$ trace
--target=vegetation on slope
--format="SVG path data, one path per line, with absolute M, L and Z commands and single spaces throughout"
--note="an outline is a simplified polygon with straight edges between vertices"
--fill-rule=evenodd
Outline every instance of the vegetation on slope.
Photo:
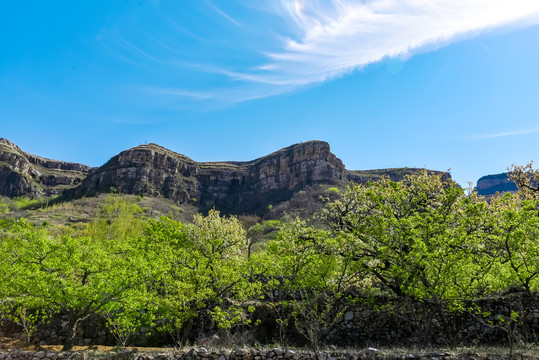
M 179 343 L 191 340 L 210 328 L 206 324 L 213 323 L 220 329 L 255 326 L 259 323 L 253 313 L 259 304 L 271 307 L 279 314 L 278 323 L 283 329 L 291 326 L 315 349 L 325 342 L 327 332 L 357 300 L 382 295 L 388 299 L 397 299 L 406 307 L 418 309 L 427 316 L 403 318 L 404 322 L 420 330 L 425 343 L 431 341 L 430 329 L 434 319 L 444 325 L 445 336 L 450 340 L 453 334 L 447 317 L 452 311 L 482 314 L 481 299 L 517 288 L 522 289 L 535 301 L 539 283 L 539 247 L 536 240 L 539 233 L 538 190 L 531 178 L 539 176 L 531 167 L 514 168 L 515 181 L 523 187 L 521 192 L 485 201 L 474 193 L 467 197 L 463 190 L 436 174 L 423 173 L 407 176 L 398 183 L 385 178 L 378 182 L 352 185 L 346 190 L 330 189 L 325 209 L 309 221 L 293 219 L 285 223 L 256 223 L 257 219 L 243 219 L 250 228 L 246 230 L 237 217 L 224 217 L 213 209 L 205 216 L 196 213 L 189 224 L 164 216 L 157 219 L 148 218 L 134 201 L 115 194 L 108 195 L 91 222 L 83 226 L 32 225 L 24 219 L 4 218 L 0 223 L 0 308 L 2 317 L 18 323 L 29 334 L 56 312 L 68 313 L 72 330 L 63 346 L 71 348 L 77 323 L 94 313 L 103 316 L 122 345 L 140 327 L 149 326 L 167 333 Z M 513 308 L 505 320 L 509 344 L 514 341 L 513 330 L 526 315 Z M 273 234 L 278 226 L 280 230 L 273 240 L 260 240 L 259 234 Z M 287 337 L 285 330 L 278 336 Z

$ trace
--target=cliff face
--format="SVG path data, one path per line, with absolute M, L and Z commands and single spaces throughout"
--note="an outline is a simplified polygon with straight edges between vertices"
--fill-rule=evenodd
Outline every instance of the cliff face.
M 197 204 L 202 212 L 213 207 L 226 213 L 263 213 L 269 204 L 274 205 L 289 199 L 301 190 L 320 184 L 329 185 L 346 184 L 349 180 L 364 183 L 369 180 L 378 180 L 382 176 L 388 176 L 393 180 L 398 181 L 408 174 L 417 173 L 418 169 L 393 169 L 358 171 L 347 171 L 340 160 L 330 150 L 330 145 L 322 141 L 311 141 L 293 145 L 261 158 L 246 162 L 198 162 L 155 144 L 141 145 L 122 152 L 112 158 L 104 165 L 95 169 L 84 165 L 46 159 L 26 153 L 8 140 L 0 139 L 0 195 L 11 197 L 20 196 L 34 197 L 59 195 L 66 200 L 115 190 L 121 193 L 167 198 L 180 203 Z
M 86 176 L 90 172 L 91 168 L 87 166 L 79 164 L 59 161 L 42 158 L 25 152 L 8 140 L 0 138 L 0 195 L 11 197 L 22 196 L 34 197 L 59 195 L 66 189 L 73 187 L 79 184 Z
M 484 176 L 479 179 L 476 187 L 478 194 L 483 196 L 496 194 L 494 193 L 499 192 L 515 192 L 518 190 L 516 184 L 510 180 L 507 173 L 497 174 Z
M 370 181 L 377 181 L 384 177 L 388 177 L 392 181 L 399 181 L 404 180 L 405 176 L 409 176 L 420 172 L 425 169 L 411 168 L 403 167 L 405 168 L 391 168 L 387 169 L 365 170 L 352 170 L 347 172 L 347 176 L 349 180 L 359 184 L 364 184 Z M 450 174 L 448 172 L 444 172 L 431 170 L 427 170 L 429 174 L 433 174 L 442 175 L 442 179 L 447 180 L 451 178 Z
M 185 202 L 198 194 L 198 185 L 195 176 L 198 170 L 196 162 L 186 157 L 154 144 L 140 146 L 124 151 L 110 159 L 107 163 L 91 172 L 80 186 L 67 192 L 68 197 L 82 196 L 95 193 L 108 192 L 113 188 L 122 193 L 143 195 L 168 198 L 180 202 Z
M 331 152 L 328 143 L 318 141 L 313 141 L 291 146 L 254 161 L 246 162 L 212 162 L 198 163 L 187 157 L 154 144 L 142 145 L 125 151 L 114 157 L 103 166 L 91 172 L 79 187 L 68 192 L 69 197 L 109 191 L 113 186 L 118 192 L 164 197 L 180 202 L 198 202 L 202 210 L 206 210 L 214 206 L 222 211 L 235 213 L 256 211 L 270 204 L 288 199 L 296 191 L 303 187 L 317 183 L 338 183 L 346 178 L 344 164 Z
M 346 170 L 341 160 L 331 153 L 328 143 L 320 141 L 311 141 L 293 145 L 256 160 L 249 162 L 201 163 L 198 178 L 200 185 L 200 200 L 203 208 L 214 206 L 233 212 L 237 212 L 243 209 L 250 211 L 257 209 L 262 209 L 269 204 L 273 204 L 290 198 L 294 192 L 310 185 L 322 183 L 327 184 L 336 184 L 346 179 Z

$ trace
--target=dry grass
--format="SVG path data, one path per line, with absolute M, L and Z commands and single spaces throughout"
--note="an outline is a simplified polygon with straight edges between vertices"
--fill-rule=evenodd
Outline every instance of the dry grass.
M 494 346 L 477 346 L 473 347 L 455 347 L 451 348 L 435 347 L 385 347 L 376 349 L 376 359 L 406 359 L 410 360 L 414 359 L 451 360 L 456 359 L 483 360 L 509 359 L 509 348 Z M 287 348 L 276 344 L 262 346 L 258 344 L 252 344 L 248 338 L 237 338 L 233 336 L 229 338 L 217 338 L 206 340 L 202 339 L 199 343 L 181 348 L 163 347 L 136 347 L 139 353 L 174 353 L 183 352 L 204 347 L 211 352 L 220 352 L 224 349 L 233 350 L 238 347 L 247 349 L 255 347 L 259 350 L 268 350 L 272 348 Z M 58 352 L 62 350 L 62 345 L 37 345 L 28 343 L 22 340 L 7 338 L 0 338 L 0 352 L 4 353 L 18 350 L 31 351 L 45 351 Z M 512 358 L 516 360 L 531 359 L 539 359 L 539 346 L 532 344 L 516 347 L 513 351 Z M 353 355 L 361 355 L 361 358 L 371 358 L 365 356 L 367 347 L 346 347 L 340 348 L 330 347 L 321 349 L 320 352 L 331 354 L 338 354 L 348 358 Z M 123 348 L 108 346 L 93 345 L 89 346 L 75 346 L 72 351 L 85 352 L 90 356 L 116 352 Z M 300 352 L 312 352 L 309 348 L 293 349 Z M 134 350 L 135 347 L 128 347 L 124 349 Z
M 2 198 L 0 201 L 7 204 L 10 212 L 1 216 L 17 218 L 23 217 L 33 224 L 40 225 L 46 222 L 52 225 L 70 225 L 80 223 L 88 223 L 94 218 L 105 201 L 106 194 L 102 194 L 96 197 L 88 197 L 76 199 L 68 202 L 52 203 L 40 202 L 41 207 L 27 206 L 22 206 L 12 199 Z M 121 195 L 129 200 L 134 201 L 144 210 L 146 216 L 153 218 L 158 218 L 161 216 L 168 216 L 176 220 L 180 220 L 183 222 L 190 222 L 194 214 L 198 211 L 197 207 L 191 204 L 178 204 L 171 200 L 162 198 L 142 197 L 131 195 Z
M 63 345 L 41 345 L 31 344 L 22 340 L 3 337 L 4 338 L 0 338 L 0 352 L 17 350 L 30 351 L 40 351 L 61 352 Z M 116 351 L 119 347 L 96 345 L 91 345 L 89 346 L 74 346 L 72 351 L 81 351 L 104 352 L 111 352 Z M 176 349 L 172 348 L 143 347 L 145 348 L 136 348 L 146 353 L 150 352 L 162 352 L 173 351 Z M 133 349 L 136 347 L 128 347 L 125 349 Z

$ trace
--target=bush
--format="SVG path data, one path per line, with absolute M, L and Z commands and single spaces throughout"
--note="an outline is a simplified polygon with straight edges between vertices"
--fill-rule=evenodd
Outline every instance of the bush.
M 6 204 L 0 203 L 0 214 L 5 214 L 9 213 L 10 210 L 8 205 Z
M 340 195 L 340 190 L 338 188 L 334 187 L 328 187 L 330 188 L 326 189 L 326 193 L 329 195 Z

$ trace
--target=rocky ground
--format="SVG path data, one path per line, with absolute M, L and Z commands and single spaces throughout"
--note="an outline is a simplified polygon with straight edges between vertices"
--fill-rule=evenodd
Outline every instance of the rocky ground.
M 115 360 L 377 360 L 499 360 L 532 360 L 539 359 L 539 346 L 534 344 L 518 347 L 510 354 L 509 349 L 502 347 L 456 348 L 442 351 L 429 348 L 420 349 L 414 348 L 401 348 L 379 349 L 370 348 L 358 349 L 341 349 L 331 348 L 315 352 L 307 350 L 294 350 L 277 348 L 267 349 L 246 349 L 236 348 L 232 350 L 223 349 L 216 351 L 208 350 L 202 347 L 192 347 L 184 349 L 170 348 L 123 348 L 107 346 L 77 346 L 70 352 L 61 352 L 62 345 L 41 345 L 30 344 L 21 340 L 0 337 L 0 360 L 86 360 L 90 359 Z
M 0 340 L 0 353 L 7 353 L 12 351 L 45 352 L 61 352 L 62 345 L 41 345 L 31 344 L 22 340 L 3 337 Z M 73 352 L 109 352 L 114 353 L 119 351 L 117 347 L 97 345 L 91 346 L 74 346 Z M 172 351 L 175 349 L 169 348 L 157 348 L 147 347 L 145 348 L 140 348 L 141 351 L 148 352 L 163 352 Z M 128 350 L 132 350 L 134 348 L 127 348 Z

